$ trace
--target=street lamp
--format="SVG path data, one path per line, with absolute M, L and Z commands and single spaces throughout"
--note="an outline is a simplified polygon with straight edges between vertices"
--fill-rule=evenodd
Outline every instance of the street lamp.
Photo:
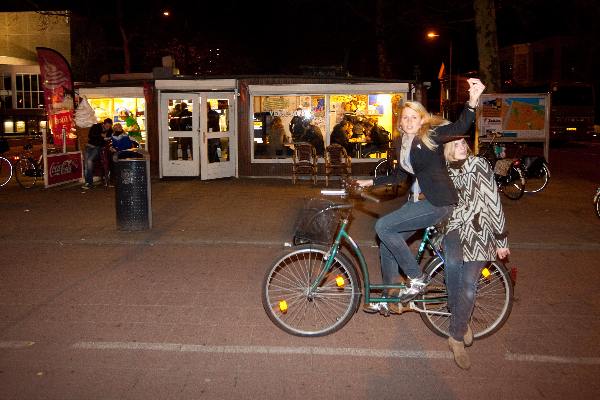
M 452 90 L 452 67 L 453 45 L 452 39 L 450 36 L 449 43 L 449 56 L 448 81 L 446 98 L 447 102 L 447 106 L 445 110 L 441 110 L 445 118 L 449 118 L 449 106 Z M 434 31 L 429 31 L 427 34 L 427 39 L 434 40 L 441 36 Z M 439 105 L 442 107 L 442 104 Z

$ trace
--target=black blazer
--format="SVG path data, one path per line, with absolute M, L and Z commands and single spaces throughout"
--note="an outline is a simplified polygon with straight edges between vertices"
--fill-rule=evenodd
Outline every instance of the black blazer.
M 414 175 L 418 180 L 421 191 L 430 203 L 439 207 L 458 203 L 458 197 L 454 186 L 449 177 L 443 152 L 443 143 L 453 140 L 457 136 L 464 135 L 469 129 L 475 118 L 475 110 L 467 105 L 456 122 L 446 125 L 436 127 L 432 138 L 438 145 L 437 149 L 431 150 L 416 135 L 413 141 L 410 152 L 410 160 L 414 171 Z M 406 180 L 410 173 L 404 170 L 399 162 L 393 175 L 379 177 L 374 181 L 374 185 L 391 184 L 397 184 Z M 401 138 L 397 138 L 397 159 L 400 160 Z

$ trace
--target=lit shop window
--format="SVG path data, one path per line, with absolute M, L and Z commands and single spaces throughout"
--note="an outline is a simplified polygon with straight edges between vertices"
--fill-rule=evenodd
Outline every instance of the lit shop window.
M 292 157 L 295 142 L 311 142 L 317 149 L 317 154 L 322 155 L 325 147 L 332 143 L 338 143 L 344 146 L 351 157 L 357 159 L 381 158 L 386 156 L 393 138 L 396 134 L 396 126 L 398 110 L 405 100 L 404 94 L 396 93 L 367 94 L 338 94 L 291 96 L 254 96 L 253 101 L 253 138 L 254 159 L 275 159 Z M 326 99 L 329 105 L 326 111 Z
M 107 118 L 111 118 L 114 123 L 120 123 L 131 138 L 139 142 L 144 149 L 147 141 L 145 122 L 145 102 L 144 98 L 93 98 L 87 100 L 94 110 L 98 122 L 102 122 Z
M 304 95 L 302 96 L 254 96 L 253 143 L 255 159 L 268 159 L 291 158 L 293 154 L 294 143 L 307 141 L 312 143 L 321 155 L 325 146 L 326 132 L 325 95 Z

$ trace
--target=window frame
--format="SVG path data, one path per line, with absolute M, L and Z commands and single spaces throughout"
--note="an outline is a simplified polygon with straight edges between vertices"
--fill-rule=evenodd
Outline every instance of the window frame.
M 394 94 L 401 93 L 405 95 L 407 100 L 413 99 L 415 91 L 414 86 L 408 82 L 392 82 L 388 83 L 361 83 L 353 84 L 349 83 L 337 84 L 301 84 L 279 85 L 248 85 L 249 98 L 247 127 L 248 129 L 248 143 L 250 151 L 250 164 L 289 164 L 293 162 L 292 158 L 255 158 L 254 149 L 254 97 L 259 96 L 325 96 L 325 127 L 330 127 L 330 99 L 332 95 L 349 94 L 362 94 L 366 95 L 377 94 Z M 377 161 L 376 159 L 362 158 L 352 158 L 352 163 L 371 163 Z M 330 132 L 323 132 L 325 146 L 329 145 L 329 136 Z M 319 164 L 325 161 L 321 158 L 319 158 Z

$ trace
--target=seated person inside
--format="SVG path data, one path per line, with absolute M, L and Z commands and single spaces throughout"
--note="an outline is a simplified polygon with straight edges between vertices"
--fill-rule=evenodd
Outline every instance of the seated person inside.
M 120 152 L 126 151 L 135 148 L 139 147 L 139 144 L 135 141 L 131 139 L 120 123 L 115 123 L 113 126 L 113 134 L 111 140 L 111 150 L 115 153 L 113 156 L 113 160 L 117 159 Z
M 363 156 L 368 156 L 372 153 L 382 152 L 386 152 L 389 146 L 390 136 L 389 132 L 382 127 L 378 125 L 375 121 L 369 119 L 363 123 L 365 130 L 366 144 L 363 149 Z
M 345 148 L 347 154 L 351 156 L 353 154 L 354 146 L 349 141 L 353 134 L 353 125 L 348 119 L 344 119 L 335 125 L 330 136 L 330 143 L 336 143 L 340 145 Z

